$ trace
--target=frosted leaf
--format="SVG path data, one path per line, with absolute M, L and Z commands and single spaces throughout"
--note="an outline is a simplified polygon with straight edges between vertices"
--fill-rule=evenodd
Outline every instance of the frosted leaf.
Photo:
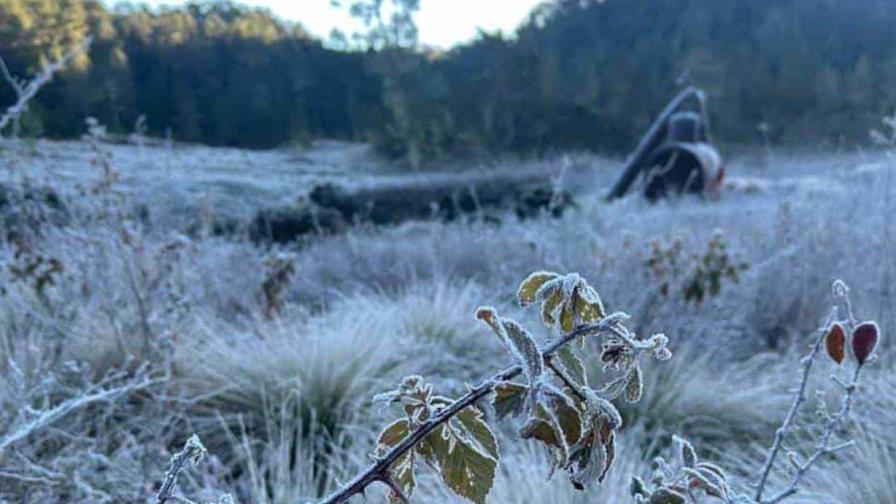
M 544 371 L 544 361 L 541 350 L 531 334 L 527 330 L 517 323 L 509 319 L 501 319 L 500 322 L 505 331 L 506 337 L 506 344 L 523 368 L 531 386 L 539 381 Z
M 629 403 L 636 403 L 641 399 L 643 386 L 643 380 L 641 370 L 639 365 L 635 364 L 630 369 L 627 375 L 625 390 L 625 400 Z
M 521 283 L 517 293 L 517 297 L 521 306 L 527 306 L 531 303 L 541 301 L 537 298 L 537 294 L 541 291 L 541 287 L 550 281 L 559 278 L 559 274 L 543 271 L 539 271 L 531 274 Z M 541 299 L 545 298 L 543 293 Z

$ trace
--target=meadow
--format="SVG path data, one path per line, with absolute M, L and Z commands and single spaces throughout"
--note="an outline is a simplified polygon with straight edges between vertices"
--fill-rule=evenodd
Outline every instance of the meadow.
M 195 432 L 209 451 L 206 460 L 182 473 L 178 490 L 196 502 L 216 501 L 225 492 L 244 503 L 289 504 L 319 500 L 365 466 L 380 429 L 393 417 L 370 399 L 411 374 L 420 374 L 450 397 L 514 361 L 473 314 L 484 303 L 536 327 L 514 300 L 518 283 L 531 271 L 577 272 L 597 288 L 609 311 L 626 311 L 637 334 L 666 333 L 675 356 L 646 370 L 643 401 L 622 410 L 627 421 L 619 433 L 620 456 L 603 485 L 578 493 L 561 477 L 548 478 L 549 462 L 540 447 L 513 439 L 514 424 L 496 422 L 502 460 L 489 503 L 629 503 L 630 477 L 648 475 L 651 458 L 670 451 L 672 434 L 689 438 L 701 455 L 727 468 L 735 486 L 748 489 L 792 400 L 801 358 L 832 305 L 831 284 L 838 278 L 850 286 L 854 312 L 879 323 L 884 334 L 879 360 L 866 371 L 851 422 L 856 445 L 818 463 L 791 502 L 833 504 L 892 504 L 896 499 L 896 380 L 889 336 L 896 322 L 896 160 L 889 149 L 842 152 L 765 152 L 743 149 L 730 156 L 727 182 L 718 194 L 649 204 L 636 194 L 611 204 L 601 198 L 619 170 L 619 160 L 581 153 L 456 163 L 431 171 L 406 172 L 379 160 L 363 145 L 321 141 L 304 150 L 247 151 L 144 140 L 112 144 L 95 135 L 82 141 L 3 141 L 0 156 L 0 502 L 153 502 L 172 454 Z M 475 214 L 455 221 L 417 220 L 390 226 L 361 225 L 287 244 L 254 243 L 242 236 L 215 233 L 211 224 L 218 215 L 247 220 L 261 207 L 294 202 L 322 181 L 369 188 L 388 182 L 424 185 L 434 180 L 462 180 L 484 174 L 539 173 L 575 196 L 576 209 L 520 221 L 510 211 L 493 218 Z M 813 376 L 804 426 L 794 437 L 794 450 L 811 451 L 817 402 L 837 400 L 826 376 L 841 371 L 824 359 Z M 420 479 L 414 502 L 460 502 L 430 476 Z M 733 272 L 705 280 L 718 258 L 718 244 Z M 382 502 L 383 489 L 371 487 L 366 501 Z M 588 361 L 588 374 L 600 375 L 601 363 Z M 780 470 L 771 484 L 784 485 L 788 473 Z

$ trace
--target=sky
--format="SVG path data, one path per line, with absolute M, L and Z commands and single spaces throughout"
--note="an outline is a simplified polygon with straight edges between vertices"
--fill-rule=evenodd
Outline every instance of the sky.
M 500 31 L 510 34 L 542 0 L 421 0 L 421 8 L 416 17 L 422 44 L 444 48 L 467 41 L 475 37 L 479 28 L 489 32 Z M 345 9 L 338 9 L 331 6 L 330 0 L 239 0 L 243 4 L 266 7 L 282 18 L 299 22 L 311 33 L 323 39 L 327 39 L 334 28 L 350 34 L 358 26 L 348 15 Z M 153 6 L 186 4 L 184 0 L 144 0 L 140 2 Z

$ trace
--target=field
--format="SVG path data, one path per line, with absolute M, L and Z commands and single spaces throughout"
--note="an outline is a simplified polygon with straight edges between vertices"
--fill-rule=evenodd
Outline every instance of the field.
M 479 305 L 490 305 L 534 328 L 541 323 L 514 303 L 517 285 L 530 271 L 578 272 L 596 287 L 610 311 L 626 311 L 637 334 L 666 333 L 676 356 L 647 370 L 643 402 L 626 409 L 618 460 L 604 485 L 579 494 L 560 474 L 548 480 L 549 462 L 540 448 L 512 438 L 518 424 L 498 422 L 501 465 L 489 503 L 629 503 L 629 477 L 649 474 L 649 459 L 668 450 L 672 433 L 688 437 L 703 456 L 727 468 L 739 489 L 754 481 L 767 447 L 790 406 L 801 357 L 836 300 L 830 292 L 834 279 L 846 281 L 857 317 L 877 320 L 885 334 L 878 361 L 866 371 L 853 416 L 854 446 L 820 462 L 791 503 L 890 504 L 896 501 L 896 364 L 888 338 L 896 319 L 896 161 L 889 152 L 739 153 L 727 164 L 728 182 L 718 195 L 648 204 L 636 195 L 611 204 L 600 198 L 618 172 L 620 161 L 584 153 L 454 165 L 432 172 L 406 172 L 376 159 L 365 146 L 324 141 L 309 148 L 254 152 L 152 142 L 113 144 L 91 139 L 79 142 L 0 143 L 0 394 L 0 502 L 152 502 L 172 455 L 195 432 L 209 450 L 208 459 L 181 474 L 180 492 L 201 503 L 231 492 L 239 503 L 282 504 L 315 501 L 366 465 L 378 431 L 397 415 L 370 400 L 410 374 L 420 374 L 450 397 L 513 362 L 498 340 L 472 316 Z M 575 196 L 577 209 L 521 221 L 510 213 L 453 220 L 416 220 L 392 226 L 363 225 L 277 247 L 212 232 L 216 215 L 248 220 L 258 209 L 300 201 L 316 183 L 331 182 L 357 188 L 464 180 L 486 173 L 499 177 L 538 173 Z M 721 244 L 736 272 L 698 300 L 685 293 L 711 243 Z M 839 397 L 827 376 L 841 371 L 824 359 L 812 379 L 805 425 L 790 448 L 810 452 L 817 401 Z M 424 477 L 415 494 L 416 502 L 456 502 L 432 477 Z M 380 487 L 370 489 L 368 502 L 382 502 Z M 600 362 L 587 362 L 589 373 L 600 374 Z M 784 485 L 788 473 L 780 470 L 773 484 Z

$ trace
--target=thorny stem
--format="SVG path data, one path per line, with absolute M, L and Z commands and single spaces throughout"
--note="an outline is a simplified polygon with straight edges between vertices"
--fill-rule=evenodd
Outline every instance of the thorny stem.
M 810 352 L 803 360 L 803 370 L 799 388 L 786 417 L 781 426 L 776 430 L 774 439 L 761 473 L 754 500 L 756 503 L 762 502 L 762 496 L 770 474 L 776 459 L 783 445 L 784 438 L 794 422 L 800 407 L 806 399 L 805 393 L 812 368 L 829 328 L 835 317 L 835 310 L 832 309 L 824 325 L 820 328 L 818 337 L 814 343 Z
M 500 372 L 472 389 L 464 395 L 437 412 L 401 442 L 395 446 L 364 471 L 359 474 L 341 489 L 322 500 L 319 504 L 339 504 L 347 502 L 349 498 L 361 493 L 374 482 L 383 482 L 391 487 L 389 471 L 392 465 L 406 453 L 412 449 L 429 434 L 465 409 L 491 393 L 496 385 L 514 378 L 522 373 L 522 368 L 517 364 Z M 542 350 L 542 357 L 547 360 L 561 348 L 580 337 L 600 334 L 609 330 L 620 322 L 617 318 L 609 317 L 597 323 L 580 327 L 551 343 Z
M 404 504 L 410 504 L 410 501 L 399 486 L 395 482 L 391 477 L 383 478 L 382 482 L 387 485 L 398 499 Z
M 856 386 L 862 366 L 858 363 L 853 376 L 852 382 L 845 387 L 845 393 L 840 411 L 828 419 L 825 431 L 812 455 L 804 463 L 799 465 L 787 488 L 767 501 L 762 501 L 762 504 L 776 504 L 798 492 L 798 485 L 805 474 L 822 456 L 830 454 L 852 445 L 852 442 L 845 442 L 832 447 L 828 445 L 837 427 L 848 418 L 851 410 L 852 398 L 856 390 Z

